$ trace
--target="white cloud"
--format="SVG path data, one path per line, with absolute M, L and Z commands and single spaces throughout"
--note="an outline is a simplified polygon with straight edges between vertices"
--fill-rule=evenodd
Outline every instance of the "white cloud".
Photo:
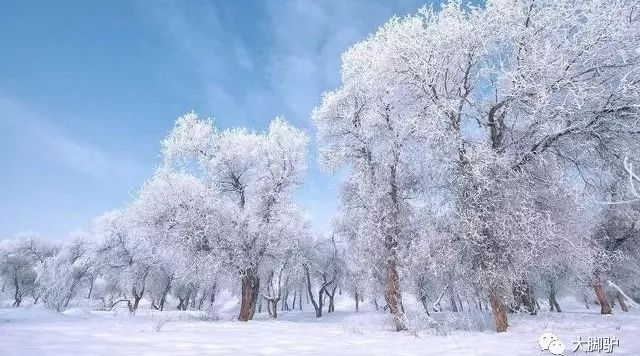
M 322 92 L 339 85 L 340 54 L 351 45 L 363 38 L 395 13 L 415 10 L 420 2 L 416 0 L 405 0 L 397 2 L 356 0 L 347 2 L 339 0 L 318 1 L 306 0 L 284 0 L 264 3 L 265 9 L 256 6 L 255 11 L 263 11 L 248 31 L 265 31 L 246 37 L 238 33 L 239 19 L 229 18 L 229 12 L 223 11 L 221 6 L 241 6 L 229 3 L 189 2 L 166 1 L 160 6 L 144 7 L 142 11 L 156 23 L 158 31 L 173 45 L 193 61 L 205 97 L 213 114 L 224 121 L 232 120 L 241 124 L 254 123 L 265 123 L 273 116 L 281 114 L 300 126 L 311 129 L 310 114 L 313 107 L 319 103 Z M 232 10 L 233 16 L 240 16 L 242 12 Z
M 345 1 L 341 0 L 282 0 L 265 2 L 265 12 L 259 16 L 261 24 L 252 24 L 250 31 L 263 30 L 267 32 L 255 34 L 254 43 L 246 43 L 236 29 L 229 25 L 234 19 L 224 18 L 214 3 L 190 2 L 169 2 L 162 9 L 154 8 L 144 9 L 152 13 L 162 33 L 196 63 L 197 72 L 212 113 L 217 116 L 217 121 L 243 126 L 265 127 L 273 115 L 284 115 L 286 119 L 310 132 L 315 132 L 310 116 L 313 107 L 320 102 L 322 92 L 339 86 L 341 54 L 350 46 L 363 39 L 392 16 L 416 11 L 423 3 L 418 0 L 382 1 L 358 0 Z M 320 230 L 328 231 L 331 213 L 336 209 L 338 179 L 321 173 L 314 161 L 309 168 L 310 173 L 298 195 L 300 201 L 313 215 L 314 225 Z M 312 143 L 310 160 L 315 161 L 315 148 Z
M 37 113 L 28 106 L 16 99 L 0 94 L 0 123 L 7 125 L 3 130 L 11 130 L 17 133 L 22 144 L 27 145 L 42 158 L 50 159 L 63 164 L 76 171 L 98 179 L 117 179 L 128 180 L 132 177 L 136 176 L 139 169 L 138 165 L 129 160 L 114 157 L 98 147 L 89 143 L 83 142 L 75 138 L 49 120 Z

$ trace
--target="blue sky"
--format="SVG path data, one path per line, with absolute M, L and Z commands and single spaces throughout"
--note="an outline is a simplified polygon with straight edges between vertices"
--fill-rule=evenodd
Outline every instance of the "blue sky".
M 351 45 L 365 37 L 392 16 L 413 13 L 426 2 L 414 0 L 384 1 L 359 0 L 197 1 L 32 1 L 10 0 L 0 3 L 0 239 L 25 230 L 38 231 L 53 239 L 63 239 L 74 229 L 88 227 L 95 216 L 126 203 L 158 163 L 160 140 L 172 126 L 176 117 L 190 110 L 215 118 L 220 127 L 244 126 L 259 130 L 265 129 L 272 118 L 280 114 L 315 138 L 310 112 L 319 103 L 322 91 L 339 86 L 340 54 Z M 328 230 L 329 219 L 336 205 L 338 180 L 319 168 L 311 151 L 308 175 L 297 196 L 318 230 Z

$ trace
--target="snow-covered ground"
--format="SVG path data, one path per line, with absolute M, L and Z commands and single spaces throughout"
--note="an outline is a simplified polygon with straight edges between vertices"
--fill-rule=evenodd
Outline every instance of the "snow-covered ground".
M 564 355 L 583 354 L 582 350 L 572 353 L 572 342 L 580 337 L 584 340 L 590 336 L 617 337 L 621 345 L 615 348 L 613 355 L 640 355 L 640 312 L 621 313 L 618 309 L 613 316 L 601 316 L 596 309 L 574 308 L 560 314 L 544 312 L 536 316 L 510 315 L 510 332 L 498 334 L 490 330 L 449 332 L 445 335 L 435 335 L 433 331 L 403 332 L 399 333 L 388 330 L 386 315 L 371 310 L 357 313 L 342 310 L 317 320 L 311 311 L 297 312 L 283 312 L 278 320 L 271 320 L 262 315 L 247 323 L 233 321 L 229 314 L 218 321 L 205 320 L 200 313 L 172 311 L 160 313 L 145 309 L 140 310 L 136 316 L 130 317 L 125 311 L 107 312 L 91 311 L 87 308 L 76 308 L 61 314 L 37 307 L 27 307 L 16 309 L 0 309 L 0 355 L 248 355 L 496 355 L 552 355 L 547 351 L 541 351 L 537 340 L 544 331 L 551 331 L 568 346 Z

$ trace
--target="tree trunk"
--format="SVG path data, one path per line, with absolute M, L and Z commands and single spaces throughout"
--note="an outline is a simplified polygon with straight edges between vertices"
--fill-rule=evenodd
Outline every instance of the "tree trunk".
M 18 275 L 14 276 L 14 286 L 15 290 L 14 297 L 14 301 L 13 306 L 15 307 L 19 307 L 21 303 L 21 296 L 19 288 L 19 282 L 17 276 Z
M 490 302 L 492 309 L 496 326 L 496 332 L 507 332 L 508 324 L 506 310 L 504 303 L 497 290 L 493 289 L 490 293 Z
M 88 292 L 86 298 L 87 299 L 91 299 L 91 297 L 94 285 L 95 279 L 96 278 L 92 276 L 89 281 L 89 287 Z
M 238 320 L 243 321 L 247 321 L 252 319 L 254 314 L 259 291 L 259 277 L 254 269 L 246 269 L 242 275 L 242 281 L 241 304 Z
M 143 293 L 138 294 L 140 295 L 134 293 L 133 295 L 134 297 L 134 302 L 131 308 L 130 307 L 130 312 L 134 315 L 139 305 L 140 300 L 142 299 Z
M 323 294 L 324 288 L 320 289 L 317 304 L 314 298 L 312 291 L 309 268 L 305 265 L 304 267 L 307 281 L 307 290 L 308 294 L 307 295 L 314 307 L 316 316 L 318 318 L 322 316 L 323 298 Z
M 330 313 L 335 311 L 334 299 L 337 287 L 337 284 L 334 283 L 334 285 L 331 293 L 330 294 L 327 290 L 326 293 L 326 294 L 329 298 L 328 312 Z
M 292 308 L 291 309 L 295 311 L 296 302 L 297 298 L 297 290 L 294 290 L 292 305 Z
M 299 294 L 298 302 L 299 304 L 299 310 L 301 311 L 303 310 L 302 303 L 302 290 L 300 290 L 298 294 Z
M 427 298 L 427 296 L 423 294 L 422 294 L 419 299 L 427 315 L 430 315 L 428 308 L 429 309 Z
M 513 293 L 516 306 L 515 306 L 514 310 L 520 310 L 523 304 L 525 308 L 531 315 L 536 315 L 536 308 L 532 290 L 531 289 L 529 284 L 526 280 L 522 280 L 515 283 L 513 287 Z
M 612 314 L 612 310 L 608 301 L 607 300 L 602 284 L 598 283 L 597 283 L 593 285 L 593 286 L 595 293 L 601 308 L 601 314 Z
M 453 312 L 458 312 L 458 310 L 457 303 L 453 294 L 451 294 L 450 297 L 450 304 Z
M 212 305 L 215 303 L 216 297 L 217 287 L 217 283 L 214 282 L 212 287 L 211 289 L 211 293 L 209 298 L 209 302 L 211 306 Z
M 277 299 L 273 299 L 275 300 L 271 300 L 270 304 L 271 304 L 273 310 L 271 315 L 273 319 L 277 318 L 278 313 L 277 315 L 278 310 L 277 309 L 278 302 L 279 300 Z
M 264 300 L 266 301 L 266 306 L 269 316 L 272 317 L 272 311 L 270 306 L 270 302 L 269 300 L 265 298 Z
M 622 293 L 618 292 L 617 291 L 616 295 L 618 302 L 619 303 L 621 308 L 624 312 L 628 312 L 629 310 L 626 304 L 623 296 Z
M 188 289 L 186 297 L 185 296 L 184 301 L 182 304 L 182 310 L 186 311 L 188 309 L 191 298 L 192 290 L 190 289 Z
M 285 291 L 283 299 L 283 303 L 281 303 L 281 311 L 287 311 L 289 310 L 288 299 L 289 292 L 287 288 Z
M 405 322 L 401 307 L 401 297 L 399 289 L 399 278 L 397 270 L 395 255 L 393 252 L 392 255 L 387 262 L 387 274 L 385 296 L 386 301 L 390 311 L 394 318 L 395 327 L 396 331 L 406 330 Z
M 554 311 L 554 310 L 559 313 L 562 312 L 560 307 L 556 299 L 556 292 L 554 283 L 550 283 L 549 295 L 549 299 L 550 311 Z
M 359 310 L 359 297 L 357 289 L 355 292 L 355 309 L 357 313 Z
M 173 276 L 171 276 L 165 285 L 165 287 L 162 292 L 161 298 L 159 304 L 159 310 L 162 311 L 163 311 L 167 296 L 171 288 L 171 287 Z
M 396 331 L 406 330 L 405 318 L 402 305 L 402 301 L 400 292 L 399 277 L 397 269 L 397 252 L 399 232 L 399 215 L 400 213 L 399 204 L 400 199 L 397 187 L 397 169 L 398 159 L 396 155 L 394 160 L 390 166 L 390 189 L 389 194 L 392 204 L 392 210 L 389 216 L 389 221 L 385 222 L 391 227 L 385 234 L 385 239 L 384 243 L 387 255 L 385 295 L 386 302 L 393 317 Z

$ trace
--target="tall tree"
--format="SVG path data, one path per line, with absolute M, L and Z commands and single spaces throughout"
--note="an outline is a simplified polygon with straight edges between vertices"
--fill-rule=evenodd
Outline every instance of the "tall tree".
M 173 129 L 163 142 L 163 152 L 166 164 L 173 167 L 197 167 L 195 174 L 202 178 L 209 188 L 219 198 L 217 223 L 215 230 L 208 231 L 206 238 L 209 244 L 225 263 L 235 268 L 241 277 L 241 303 L 239 320 L 246 321 L 253 317 L 260 287 L 259 269 L 262 261 L 280 250 L 297 225 L 300 216 L 292 198 L 293 190 L 300 182 L 305 166 L 306 145 L 307 141 L 306 135 L 279 118 L 274 119 L 265 133 L 255 133 L 242 129 L 216 130 L 211 120 L 201 120 L 193 112 L 178 119 Z

